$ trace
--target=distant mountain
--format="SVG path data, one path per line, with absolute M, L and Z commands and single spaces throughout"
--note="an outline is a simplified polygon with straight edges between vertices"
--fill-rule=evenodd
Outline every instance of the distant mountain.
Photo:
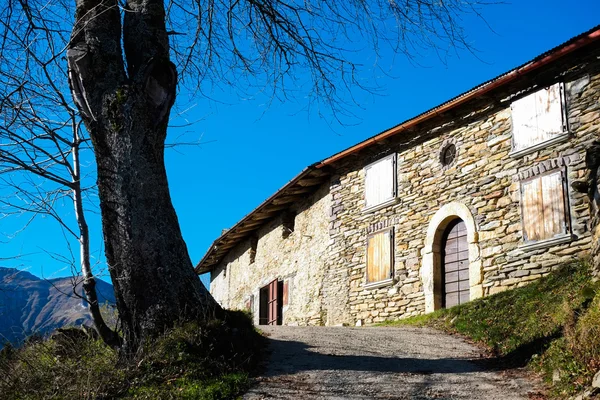
M 20 343 L 28 336 L 34 333 L 45 335 L 60 327 L 79 325 L 91 325 L 91 319 L 85 302 L 73 294 L 73 286 L 71 278 L 41 279 L 27 272 L 9 268 L 0 268 L 0 349 L 3 342 Z M 112 285 L 98 279 L 96 286 L 100 302 L 114 304 L 115 300 Z M 83 296 L 81 285 L 79 285 L 77 292 Z

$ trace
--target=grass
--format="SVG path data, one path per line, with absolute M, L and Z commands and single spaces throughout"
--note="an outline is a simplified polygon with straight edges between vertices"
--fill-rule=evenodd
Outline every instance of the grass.
M 458 333 L 484 345 L 503 362 L 511 366 L 527 365 L 544 376 L 545 381 L 550 385 L 552 394 L 557 397 L 563 397 L 581 390 L 590 383 L 593 375 L 600 367 L 600 284 L 592 282 L 589 268 L 585 263 L 579 262 L 563 266 L 548 276 L 523 287 L 500 293 L 448 309 L 442 309 L 430 314 L 384 323 L 389 326 L 409 325 L 427 326 L 453 333 Z
M 240 312 L 228 312 L 226 321 L 214 321 L 202 326 L 193 322 L 173 329 L 153 342 L 147 344 L 135 359 L 125 360 L 120 358 L 119 353 L 78 329 L 69 329 L 53 335 L 48 340 L 33 339 L 18 349 L 8 346 L 0 352 L 0 398 L 8 400 L 57 398 L 64 399 L 199 399 L 212 400 L 237 398 L 249 387 L 249 375 L 257 366 L 264 343 L 263 339 L 254 329 L 247 315 Z

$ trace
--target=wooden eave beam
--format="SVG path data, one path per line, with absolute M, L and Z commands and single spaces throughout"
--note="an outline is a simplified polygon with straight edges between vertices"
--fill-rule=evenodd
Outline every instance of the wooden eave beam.
M 266 219 L 274 217 L 276 214 L 277 216 L 277 211 L 273 211 L 271 212 L 267 211 L 263 211 L 255 214 L 252 216 L 251 221 L 262 221 Z
M 247 232 L 236 232 L 229 236 L 228 235 L 228 239 L 235 241 L 236 240 L 245 236 L 247 236 Z
M 277 205 L 269 204 L 267 205 L 266 205 L 263 211 L 266 212 L 277 212 L 288 208 L 288 206 L 284 205 Z
M 295 201 L 296 197 L 292 196 L 284 196 L 282 197 L 273 199 L 273 204 L 278 205 L 287 204 L 291 203 Z
M 313 192 L 314 188 L 312 187 L 293 187 L 288 189 L 287 189 L 282 193 L 285 195 L 289 195 L 294 196 Z
M 304 187 L 309 187 L 316 186 L 321 184 L 326 180 L 322 178 L 303 178 L 297 182 L 297 185 Z
M 244 225 L 240 227 L 243 230 L 247 228 L 253 228 L 262 224 L 263 224 L 263 221 L 259 220 L 257 220 L 249 219 Z

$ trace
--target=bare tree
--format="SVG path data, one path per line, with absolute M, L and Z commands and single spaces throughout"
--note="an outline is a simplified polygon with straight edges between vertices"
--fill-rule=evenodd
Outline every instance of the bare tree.
M 478 7 L 486 0 L 408 0 L 404 2 L 365 0 L 302 2 L 275 0 L 125 0 L 76 0 L 71 36 L 66 38 L 64 16 L 74 14 L 69 0 L 8 0 L 8 6 L 2 17 L 4 25 L 0 72 L 9 70 L 24 83 L 37 74 L 49 74 L 55 82 L 63 83 L 65 70 L 62 58 L 65 47 L 71 93 L 93 144 L 106 253 L 128 349 L 134 350 L 147 338 L 160 333 L 178 321 L 219 318 L 222 310 L 195 276 L 170 197 L 164 163 L 165 140 L 171 109 L 175 101 L 178 81 L 183 81 L 208 97 L 213 85 L 230 85 L 239 90 L 261 90 L 283 98 L 305 92 L 312 101 L 324 104 L 337 116 L 348 110 L 348 101 L 355 88 L 367 88 L 359 74 L 365 51 L 377 53 L 382 45 L 411 57 L 426 49 L 434 49 L 443 57 L 448 50 L 468 46 L 459 21 L 465 12 L 478 13 Z M 30 35 L 25 39 L 30 45 L 24 53 L 6 46 L 8 37 L 22 33 L 11 27 L 21 24 Z M 45 60 L 32 72 L 29 62 L 37 59 Z M 56 93 L 65 105 L 64 88 L 56 86 Z M 49 50 L 52 57 L 41 58 L 39 54 Z
M 104 341 L 111 346 L 118 347 L 121 341 L 117 333 L 107 327 L 100 311 L 100 304 L 96 290 L 96 280 L 92 270 L 90 250 L 90 235 L 84 210 L 84 189 L 81 184 L 81 165 L 78 157 L 82 143 L 77 132 L 78 128 L 74 123 L 74 141 L 68 144 L 69 149 L 63 148 L 63 152 L 52 153 L 44 152 L 44 160 L 63 165 L 66 175 L 71 177 L 70 181 L 59 179 L 59 175 L 54 175 L 44 170 L 38 157 L 34 155 L 36 150 L 35 139 L 26 144 L 22 136 L 10 130 L 0 130 L 0 137 L 3 143 L 0 153 L 0 184 L 5 192 L 12 191 L 14 195 L 12 198 L 0 198 L 0 205 L 5 216 L 16 213 L 28 213 L 32 219 L 39 215 L 50 216 L 58 222 L 66 234 L 75 238 L 79 245 L 79 270 L 81 281 L 73 280 L 73 291 L 76 296 L 80 297 L 77 291 L 80 283 L 83 288 L 94 326 Z M 73 203 L 75 214 L 74 219 L 77 225 L 76 230 L 65 219 L 55 205 L 64 198 Z M 24 163 L 24 158 L 16 159 L 13 154 L 28 155 L 30 163 Z M 47 188 L 48 184 L 45 180 L 53 181 L 52 188 Z M 63 158 L 68 155 L 72 157 L 70 161 Z M 23 153 L 18 151 L 10 152 L 18 147 Z
M 39 22 L 46 25 L 40 31 L 32 24 L 26 7 L 17 24 L 13 18 L 14 9 L 8 8 L 2 18 L 3 45 L 1 51 L 0 78 L 3 86 L 0 90 L 0 186 L 5 194 L 12 193 L 11 197 L 0 197 L 1 212 L 5 215 L 12 213 L 27 213 L 33 218 L 39 215 L 49 216 L 55 219 L 66 233 L 76 238 L 79 244 L 79 262 L 83 288 L 95 328 L 103 339 L 112 346 L 120 346 L 120 337 L 104 323 L 95 287 L 96 283 L 90 260 L 90 234 L 84 210 L 85 191 L 81 167 L 81 150 L 89 146 L 78 121 L 78 111 L 64 97 L 65 84 L 60 85 L 60 75 L 56 69 L 58 52 L 50 46 L 45 52 L 39 48 L 51 42 L 40 43 L 39 34 L 53 35 L 51 18 Z M 76 229 L 61 214 L 55 205 L 65 199 L 72 203 L 74 208 Z M 6 62 L 8 57 L 20 57 L 25 63 Z

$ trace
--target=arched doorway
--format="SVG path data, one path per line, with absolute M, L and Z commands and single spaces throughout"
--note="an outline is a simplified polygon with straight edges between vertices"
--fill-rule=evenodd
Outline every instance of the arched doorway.
M 483 273 L 475 221 L 468 207 L 460 202 L 452 202 L 441 207 L 432 217 L 429 224 L 422 253 L 422 261 L 420 273 L 423 284 L 423 289 L 425 300 L 425 312 L 428 313 L 445 306 L 446 299 L 445 292 L 453 293 L 455 290 L 446 290 L 445 280 L 454 285 L 448 289 L 458 288 L 458 301 L 462 303 L 461 298 L 466 302 L 483 296 Z M 461 243 L 455 256 L 445 258 L 447 236 L 456 227 L 454 235 L 458 246 L 459 235 Z M 456 267 L 463 272 L 459 273 L 456 281 L 454 276 L 446 277 L 444 270 L 444 263 L 452 262 L 453 257 L 458 261 L 466 261 L 461 265 Z M 466 244 L 461 238 L 466 232 Z M 458 258 L 466 255 L 467 261 Z
M 457 218 L 449 223 L 442 237 L 441 246 L 441 268 L 442 282 L 441 286 L 442 294 L 442 307 L 447 308 L 468 302 L 470 298 L 469 269 L 469 261 L 467 231 L 466 225 L 464 221 Z

